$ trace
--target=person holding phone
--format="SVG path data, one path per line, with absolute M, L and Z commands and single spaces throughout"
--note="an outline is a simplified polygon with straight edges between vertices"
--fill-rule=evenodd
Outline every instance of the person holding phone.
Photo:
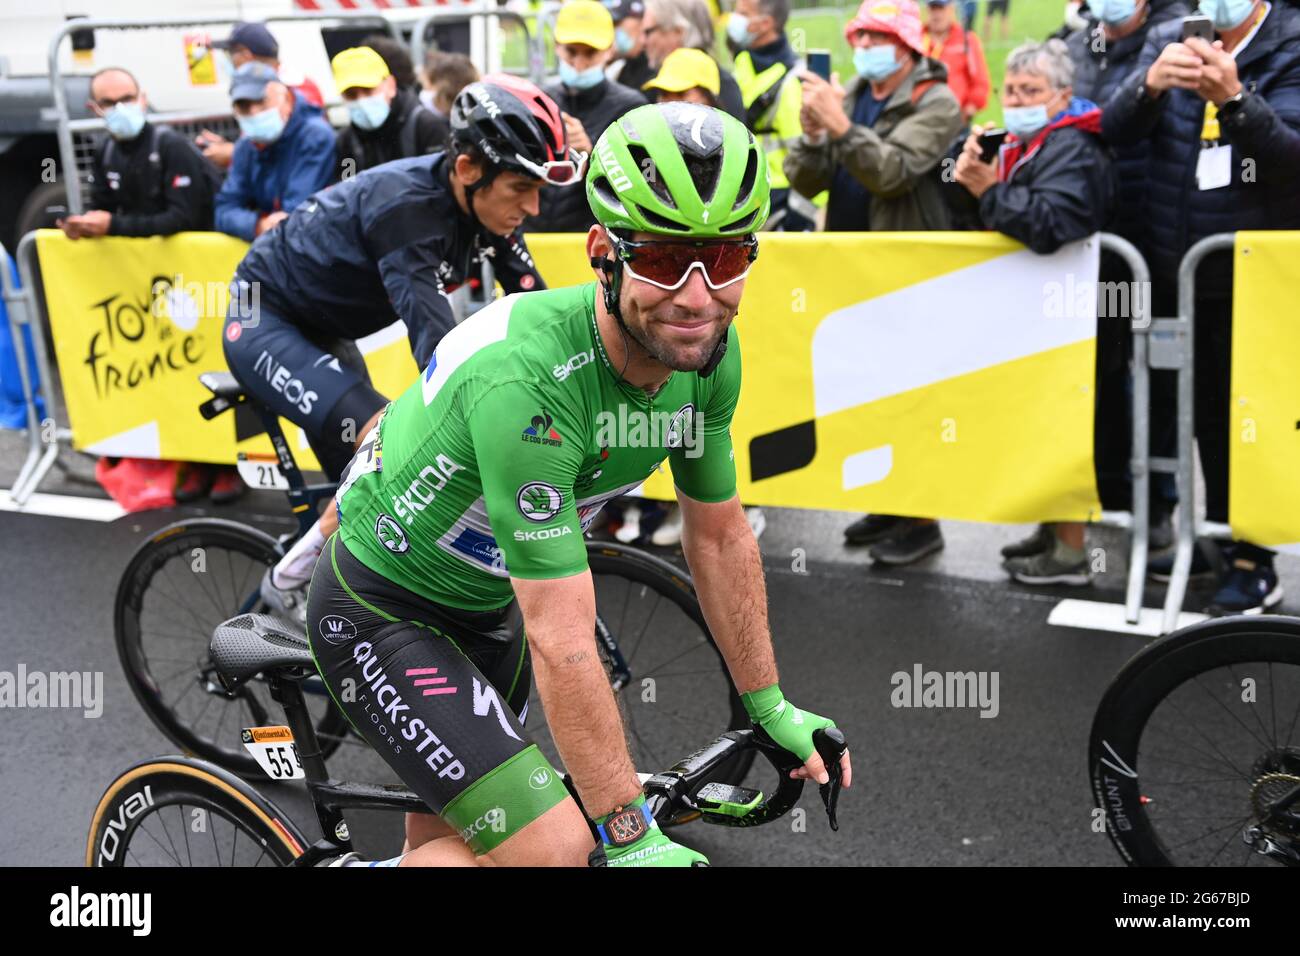
M 791 147 L 783 167 L 793 189 L 808 199 L 829 188 L 825 228 L 829 231 L 944 230 L 951 224 L 937 167 L 962 126 L 960 106 L 947 84 L 944 64 L 924 54 L 920 12 L 915 0 L 866 0 L 844 30 L 852 49 L 856 75 L 845 89 L 834 74 L 828 81 L 807 70 L 797 73 L 803 84 L 802 135 Z M 875 562 L 893 565 L 911 564 L 945 547 L 938 523 L 927 518 L 872 514 L 855 521 L 845 530 L 846 544 L 871 545 L 870 555 Z
M 1019 241 L 1044 256 L 1106 227 L 1115 209 L 1117 185 L 1109 151 L 1100 138 L 1101 111 L 1094 103 L 1073 95 L 1073 66 L 1065 42 L 1054 39 L 1041 43 L 1025 43 L 1011 52 L 1007 58 L 1003 94 L 1005 132 L 980 142 L 984 130 L 976 125 L 956 162 L 952 199 L 975 207 L 981 224 Z M 1041 527 L 1032 538 L 1004 552 L 1004 567 L 1015 580 L 1032 585 L 1085 585 L 1091 582 L 1090 564 L 1084 546 L 1084 526 L 1078 522 Z M 986 146 L 1001 141 L 990 162 Z
M 1278 0 L 1201 0 L 1198 17 L 1165 23 L 1151 31 L 1133 72 L 1106 103 L 1102 126 L 1105 137 L 1119 146 L 1145 142 L 1149 150 L 1144 244 L 1152 279 L 1151 312 L 1157 316 L 1175 313 L 1178 267 L 1189 247 L 1208 235 L 1243 230 L 1300 229 L 1300 11 Z M 1208 256 L 1199 267 L 1195 289 L 1195 425 L 1205 483 L 1207 520 L 1227 521 L 1231 372 L 1233 263 L 1230 251 Z M 1220 586 L 1206 610 L 1211 614 L 1260 612 L 1279 605 L 1283 595 L 1269 550 L 1238 540 L 1225 549 Z M 1193 573 L 1212 574 L 1216 565 L 1204 541 L 1193 562 Z M 1148 567 L 1153 576 L 1168 577 L 1171 561 L 1154 561 Z M 1159 440 L 1159 420 L 1153 422 L 1153 437 Z

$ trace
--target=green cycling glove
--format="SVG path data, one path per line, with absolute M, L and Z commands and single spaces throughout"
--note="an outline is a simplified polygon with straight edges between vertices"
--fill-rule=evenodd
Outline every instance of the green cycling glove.
M 695 851 L 674 842 L 665 836 L 646 808 L 646 796 L 642 794 L 624 808 L 606 815 L 596 820 L 603 844 L 591 853 L 590 863 L 594 866 L 627 867 L 685 867 L 697 864 L 708 865 L 707 858 Z
M 780 746 L 806 761 L 816 750 L 811 736 L 815 730 L 835 727 L 833 721 L 811 712 L 801 710 L 786 701 L 777 684 L 762 689 L 741 694 L 741 699 L 751 720 L 760 727 Z

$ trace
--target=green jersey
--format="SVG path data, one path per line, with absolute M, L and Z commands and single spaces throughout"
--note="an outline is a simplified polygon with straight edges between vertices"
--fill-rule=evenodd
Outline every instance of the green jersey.
M 676 371 L 653 396 L 623 381 L 607 356 L 596 323 L 594 283 L 575 287 L 508 295 L 480 311 L 446 334 L 419 380 L 388 406 L 350 465 L 337 493 L 342 541 L 361 562 L 397 584 L 435 602 L 467 610 L 499 609 L 514 597 L 509 578 L 546 579 L 574 575 L 587 567 L 583 533 L 606 501 L 635 489 L 668 458 L 676 487 L 696 501 L 715 502 L 731 499 L 736 490 L 730 423 L 740 390 L 740 351 L 734 327 L 726 355 L 710 377 Z

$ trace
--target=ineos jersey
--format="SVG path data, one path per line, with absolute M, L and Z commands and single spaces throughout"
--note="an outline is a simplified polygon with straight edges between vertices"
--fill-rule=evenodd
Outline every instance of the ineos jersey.
M 257 239 L 236 271 L 238 279 L 260 283 L 260 295 L 269 307 L 298 326 L 337 338 L 356 339 L 389 326 L 399 318 L 406 324 L 416 364 L 424 368 L 438 340 L 456 325 L 447 294 L 468 279 L 481 257 L 489 257 L 496 277 L 508 293 L 546 288 L 518 231 L 507 238 L 489 234 L 462 213 L 450 186 L 445 152 L 383 164 L 314 194 L 278 226 Z
M 676 371 L 654 396 L 623 381 L 610 363 L 597 329 L 594 302 L 594 284 L 504 297 L 468 319 L 443 338 L 422 377 L 388 407 L 351 464 L 337 493 L 342 539 L 348 550 L 376 573 L 432 601 L 471 611 L 502 607 L 514 597 L 509 578 L 548 579 L 574 575 L 587 567 L 583 534 L 605 501 L 634 489 L 669 458 L 675 485 L 690 498 L 705 502 L 725 501 L 737 491 L 729 426 L 740 389 L 741 363 L 734 327 L 724 359 L 710 377 Z

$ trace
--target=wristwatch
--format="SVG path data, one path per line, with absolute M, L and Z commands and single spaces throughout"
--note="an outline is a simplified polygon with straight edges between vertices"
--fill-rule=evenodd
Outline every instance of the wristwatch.
M 606 845 L 615 848 L 625 847 L 639 839 L 649 831 L 652 818 L 648 806 L 644 802 L 640 805 L 617 809 L 606 818 L 604 822 L 598 825 L 598 830 L 602 839 Z
M 1244 105 L 1246 94 L 1246 89 L 1244 84 L 1238 92 L 1238 93 L 1228 98 L 1217 106 L 1218 114 L 1220 118 L 1225 119 L 1229 118 L 1236 114 Z

